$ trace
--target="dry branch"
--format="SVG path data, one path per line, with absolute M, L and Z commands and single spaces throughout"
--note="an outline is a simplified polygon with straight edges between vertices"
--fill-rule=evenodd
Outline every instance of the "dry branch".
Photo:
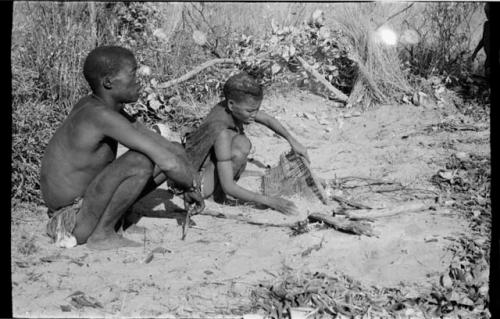
M 216 64 L 231 63 L 238 63 L 233 59 L 224 58 L 222 59 L 214 59 L 206 62 L 200 65 L 182 76 L 176 79 L 171 80 L 163 83 L 158 84 L 157 88 L 162 89 L 164 89 L 180 83 L 185 81 L 191 78 L 205 69 L 212 66 Z
M 329 82 L 317 71 L 311 66 L 303 59 L 299 56 L 295 56 L 301 64 L 304 69 L 310 74 L 319 82 L 322 84 L 335 95 L 336 98 L 344 102 L 348 101 L 348 96 L 336 88 Z
M 371 209 L 371 207 L 355 202 L 348 200 L 339 196 L 334 195 L 330 195 L 330 198 L 340 203 L 347 204 L 353 207 L 360 209 Z
M 400 206 L 388 208 L 380 209 L 362 210 L 350 211 L 346 213 L 347 217 L 352 220 L 361 219 L 368 219 L 393 216 L 404 213 L 411 213 L 426 210 L 430 208 L 430 205 L 424 203 L 418 202 L 416 203 L 410 203 Z
M 316 221 L 320 221 L 331 226 L 336 230 L 343 231 L 360 235 L 373 236 L 375 235 L 370 225 L 364 222 L 348 220 L 344 218 L 333 217 L 325 214 L 317 213 L 313 213 L 308 216 L 308 220 Z

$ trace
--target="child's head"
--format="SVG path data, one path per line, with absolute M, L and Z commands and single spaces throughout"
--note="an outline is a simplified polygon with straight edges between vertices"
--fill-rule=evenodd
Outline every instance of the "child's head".
M 103 46 L 96 48 L 89 53 L 84 63 L 83 72 L 85 78 L 94 93 L 103 85 L 106 89 L 108 85 L 114 85 L 113 89 L 118 93 L 127 95 L 125 91 L 129 91 L 129 95 L 135 96 L 123 97 L 134 100 L 138 99 L 138 91 L 140 87 L 136 80 L 136 75 L 137 63 L 133 53 L 129 50 L 125 48 L 117 46 Z
M 263 97 L 263 90 L 261 85 L 257 81 L 257 80 L 246 73 L 242 72 L 230 77 L 226 82 L 224 86 L 223 91 L 227 104 L 228 108 L 236 119 L 247 124 L 254 120 L 256 114 L 260 107 Z

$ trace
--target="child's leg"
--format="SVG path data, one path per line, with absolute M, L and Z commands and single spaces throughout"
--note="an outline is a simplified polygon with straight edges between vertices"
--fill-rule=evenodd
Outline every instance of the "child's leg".
M 110 249 L 128 246 L 140 246 L 140 244 L 121 237 L 116 234 L 114 227 L 125 212 L 138 198 L 147 182 L 152 178 L 153 170 L 153 163 L 143 154 L 132 151 L 128 151 L 110 164 L 93 180 L 87 189 L 81 210 L 77 215 L 76 226 L 73 232 L 79 244 L 87 242 L 89 248 L 98 249 Z
M 216 161 L 215 156 L 209 156 L 203 165 L 202 188 L 204 199 L 213 195 L 216 202 L 223 202 L 225 199 L 225 195 L 220 184 L 216 167 Z M 248 156 L 252 146 L 250 140 L 245 135 L 234 133 L 231 146 L 232 158 L 231 156 L 234 179 L 236 182 L 240 177 L 246 167 Z

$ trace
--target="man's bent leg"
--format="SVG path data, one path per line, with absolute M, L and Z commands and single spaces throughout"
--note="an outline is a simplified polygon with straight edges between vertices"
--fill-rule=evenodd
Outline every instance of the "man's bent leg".
M 109 249 L 127 246 L 136 246 L 140 244 L 134 242 L 121 237 L 116 234 L 114 227 L 117 222 L 129 207 L 135 202 L 153 173 L 153 164 L 146 156 L 140 153 L 132 151 L 128 151 L 110 164 L 96 177 L 89 186 L 84 196 L 84 202 L 81 210 L 77 216 L 76 226 L 73 233 L 77 239 L 78 243 L 83 243 L 87 242 L 89 248 L 96 249 Z
M 143 198 L 156 189 L 167 180 L 167 177 L 160 168 L 159 166 L 155 165 L 152 176 L 147 182 L 143 189 L 141 193 L 136 200 L 124 215 L 121 219 L 115 226 L 115 230 L 117 231 L 121 228 L 124 230 L 128 229 L 132 225 L 137 223 L 140 218 L 140 215 L 134 213 L 134 205 L 136 204 Z M 184 149 L 180 143 L 174 142 L 170 142 L 169 147 L 172 151 L 174 153 L 182 159 L 182 160 L 187 161 L 187 156 Z

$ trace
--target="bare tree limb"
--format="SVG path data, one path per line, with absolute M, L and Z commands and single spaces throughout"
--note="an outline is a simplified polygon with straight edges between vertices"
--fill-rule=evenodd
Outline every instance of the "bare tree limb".
M 225 58 L 223 59 L 214 59 L 206 62 L 193 69 L 179 78 L 175 79 L 162 83 L 158 84 L 157 88 L 162 89 L 164 89 L 178 84 L 187 80 L 191 78 L 205 69 L 212 66 L 216 64 L 231 63 L 237 63 L 236 60 L 232 59 Z
M 386 21 L 382 23 L 377 26 L 377 28 L 383 25 L 388 22 L 395 17 L 400 14 L 406 11 L 414 5 L 414 3 L 411 3 L 411 4 L 407 6 L 401 10 L 392 15 L 385 20 Z
M 336 88 L 329 82 L 317 71 L 311 66 L 303 59 L 299 56 L 295 56 L 301 64 L 304 69 L 310 74 L 319 82 L 322 84 L 330 91 L 334 94 L 336 98 L 344 102 L 348 101 L 348 96 Z

